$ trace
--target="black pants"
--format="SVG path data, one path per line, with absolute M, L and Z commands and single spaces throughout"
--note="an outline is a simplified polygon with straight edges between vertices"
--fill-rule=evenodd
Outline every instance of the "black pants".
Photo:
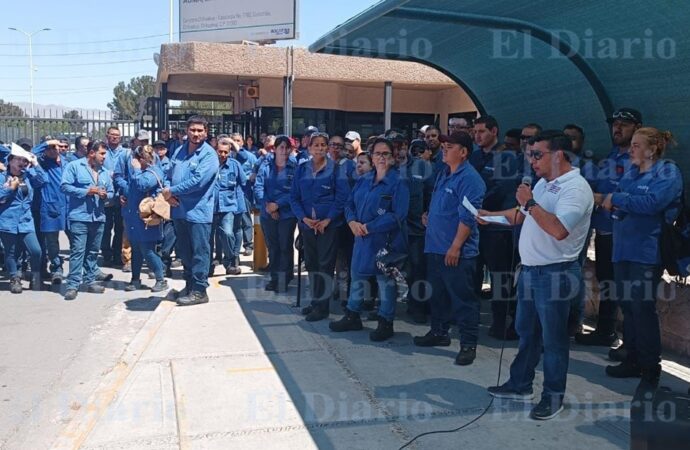
M 115 206 L 105 208 L 106 220 L 101 245 L 101 250 L 104 262 L 108 263 L 112 262 L 118 264 L 122 264 L 122 255 L 123 220 L 119 204 Z
M 597 233 L 595 237 L 595 271 L 599 288 L 599 307 L 597 325 L 597 331 L 605 334 L 609 334 L 615 330 L 618 303 L 612 294 L 613 288 L 614 273 L 612 260 L 613 234 L 603 235 Z
M 333 277 L 334 273 L 337 249 L 336 234 L 337 236 L 337 226 L 329 225 L 323 234 L 315 235 L 312 229 L 301 230 L 301 234 L 303 242 L 305 266 L 309 276 L 312 299 L 311 305 L 322 309 L 328 312 L 330 301 L 333 291 Z
M 349 298 L 351 278 L 350 272 L 354 243 L 354 236 L 347 223 L 337 227 L 336 231 L 337 247 L 336 254 L 335 271 L 336 275 L 335 282 L 335 294 L 338 299 L 345 300 Z
M 514 285 L 514 273 L 518 260 L 517 251 L 513 244 L 513 231 L 497 231 L 481 230 L 479 244 L 482 257 L 490 273 L 492 298 L 491 306 L 493 321 L 492 326 L 504 329 L 507 315 L 515 318 L 516 302 L 516 291 Z
M 420 311 L 428 314 L 430 310 L 428 298 L 432 294 L 427 291 L 425 282 L 427 273 L 427 260 L 424 253 L 425 236 L 408 235 L 408 273 L 407 280 L 409 289 L 408 294 L 408 309 L 410 313 Z

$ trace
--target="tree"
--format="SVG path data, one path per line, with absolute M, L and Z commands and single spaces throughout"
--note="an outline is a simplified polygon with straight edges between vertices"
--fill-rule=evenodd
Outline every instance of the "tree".
M 71 110 L 63 112 L 63 119 L 66 119 L 66 127 L 68 132 L 73 133 L 83 133 L 85 130 L 85 123 L 79 111 L 75 110 Z
M 176 112 L 183 114 L 197 113 L 206 116 L 218 116 L 224 114 L 232 114 L 232 103 L 228 102 L 195 101 L 182 101 L 180 105 L 176 110 Z
M 112 102 L 108 103 L 108 107 L 112 112 L 115 119 L 122 120 L 135 120 L 138 112 L 140 103 L 149 97 L 155 96 L 156 90 L 155 91 L 156 83 L 154 77 L 146 75 L 146 76 L 132 78 L 129 83 L 125 85 L 123 81 L 119 82 L 113 90 L 114 97 Z
M 7 103 L 0 99 L 0 116 L 23 117 L 28 117 L 25 113 L 22 108 L 7 101 Z

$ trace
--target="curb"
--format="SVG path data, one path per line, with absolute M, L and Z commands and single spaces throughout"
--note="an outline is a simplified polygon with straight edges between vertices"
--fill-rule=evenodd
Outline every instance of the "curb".
M 137 333 L 133 340 L 127 347 L 115 365 L 99 384 L 87 401 L 65 427 L 51 447 L 56 450 L 75 450 L 80 448 L 114 399 L 144 352 L 145 352 L 174 307 L 175 303 L 166 299 L 163 299 L 141 329 Z

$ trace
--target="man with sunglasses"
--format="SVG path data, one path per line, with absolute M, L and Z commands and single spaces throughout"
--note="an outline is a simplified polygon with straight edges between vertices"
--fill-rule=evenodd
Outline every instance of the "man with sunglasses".
M 618 339 L 615 329 L 617 317 L 617 305 L 610 291 L 613 280 L 613 265 L 612 261 L 613 243 L 613 220 L 609 211 L 601 207 L 602 202 L 606 195 L 615 191 L 624 173 L 630 169 L 630 157 L 628 152 L 634 132 L 642 126 L 642 115 L 638 110 L 625 107 L 617 110 L 606 120 L 610 124 L 613 144 L 613 148 L 606 158 L 599 162 L 597 179 L 594 189 L 594 200 L 596 207 L 592 219 L 592 228 L 596 230 L 595 243 L 596 258 L 595 263 L 595 269 L 597 280 L 600 286 L 600 293 L 599 314 L 595 331 L 588 334 L 578 333 L 575 337 L 577 342 L 583 345 L 608 346 L 615 345 Z M 611 350 L 609 356 L 613 361 L 623 360 L 625 350 L 623 346 L 616 350 Z
M 527 184 L 521 184 L 515 195 L 521 209 L 513 208 L 496 212 L 479 211 L 480 215 L 503 216 L 513 225 L 523 224 L 518 245 L 522 266 L 518 276 L 518 298 L 516 328 L 519 339 L 518 352 L 511 366 L 509 379 L 504 385 L 489 387 L 489 393 L 498 398 L 529 400 L 533 398 L 533 380 L 542 352 L 544 356 L 544 388 L 541 400 L 531 411 L 531 418 L 538 420 L 551 419 L 562 411 L 569 363 L 569 345 L 568 322 L 571 305 L 579 296 L 582 282 L 582 271 L 578 258 L 588 234 L 593 201 L 591 188 L 578 169 L 571 166 L 572 139 L 560 131 L 552 130 L 543 132 L 531 140 L 531 148 L 527 154 L 533 170 L 540 179 L 532 190 Z

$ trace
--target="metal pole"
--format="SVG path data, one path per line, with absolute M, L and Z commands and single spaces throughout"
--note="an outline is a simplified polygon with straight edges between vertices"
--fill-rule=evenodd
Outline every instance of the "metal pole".
M 384 130 L 388 130 L 391 128 L 392 118 L 392 82 L 386 81 L 384 89 Z
M 173 44 L 174 36 L 173 26 L 174 18 L 174 0 L 170 0 L 169 22 L 169 42 Z

